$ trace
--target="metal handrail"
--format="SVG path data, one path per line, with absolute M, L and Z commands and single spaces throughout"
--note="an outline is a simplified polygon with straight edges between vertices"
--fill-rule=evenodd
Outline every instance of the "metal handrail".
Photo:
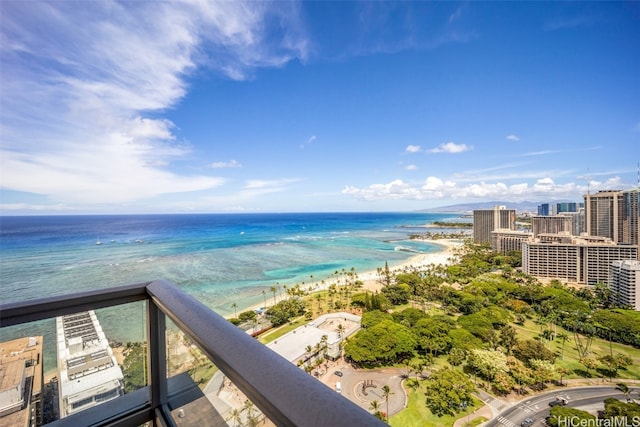
M 167 414 L 167 382 L 165 372 L 164 316 L 169 317 L 246 396 L 271 420 L 278 426 L 382 426 L 386 424 L 307 374 L 221 317 L 203 304 L 168 281 L 158 281 L 0 305 L 0 328 L 91 309 L 107 307 L 137 301 L 148 300 L 148 311 L 149 395 L 150 405 L 143 408 L 138 404 L 137 412 L 162 414 L 162 424 L 175 425 Z M 78 418 L 92 416 L 105 406 L 101 405 L 76 414 Z M 127 425 L 133 414 L 123 412 L 121 425 Z M 118 424 L 112 417 L 107 422 Z
M 149 299 L 146 288 L 151 282 L 135 284 L 96 290 L 79 292 L 72 294 L 55 296 L 31 300 L 0 304 L 0 327 L 7 327 L 34 321 L 42 320 L 79 312 Z

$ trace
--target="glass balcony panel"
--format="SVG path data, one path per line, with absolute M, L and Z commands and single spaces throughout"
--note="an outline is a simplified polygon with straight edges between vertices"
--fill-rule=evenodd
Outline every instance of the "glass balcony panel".
M 192 341 L 169 320 L 167 320 L 166 340 L 167 368 L 169 380 L 168 387 L 170 413 L 177 426 L 199 426 L 205 424 L 209 426 L 275 426 L 249 398 L 224 375 Z
M 155 425 L 277 425 L 297 427 L 317 425 L 383 425 L 380 421 L 307 375 L 294 365 L 279 356 L 169 282 L 158 281 L 11 303 L 0 304 L 0 346 L 2 353 L 1 373 L 5 381 L 9 358 L 16 357 L 17 387 L 23 387 L 16 395 L 16 401 L 7 406 L 4 393 L 0 414 L 0 426 L 36 424 L 45 413 L 53 427 L 74 427 L 79 425 L 140 426 L 151 421 Z M 100 404 L 90 405 L 87 396 L 72 396 L 64 391 L 62 370 L 58 371 L 57 354 L 60 348 L 64 375 L 71 375 L 76 382 L 84 378 L 99 378 L 93 371 L 103 365 L 90 363 L 93 359 L 103 361 L 115 356 L 117 368 L 121 370 L 123 392 L 116 397 L 107 389 L 94 392 L 92 401 Z M 71 329 L 82 331 L 81 323 L 74 323 L 87 317 L 100 323 L 100 333 L 89 334 L 85 345 L 84 332 L 59 339 L 57 332 L 68 321 Z M 83 409 L 57 419 L 60 399 L 66 396 L 73 409 Z M 110 344 L 102 348 L 91 349 L 83 360 L 79 353 L 102 339 Z M 24 411 L 20 422 L 11 420 L 16 408 Z M 169 319 L 173 319 L 191 340 L 184 339 Z M 273 421 L 267 420 L 257 411 L 258 405 Z M 209 361 L 214 361 L 222 369 L 218 370 Z M 22 393 L 28 385 L 32 393 Z M 20 402 L 20 395 L 31 401 Z M 19 343 L 10 343 L 16 339 L 26 340 Z M 39 393 L 34 385 L 42 384 Z M 195 342 L 202 352 L 189 342 Z
M 15 398 L 9 399 L 11 403 L 0 409 L 0 425 L 28 425 L 24 421 L 31 417 L 31 425 L 46 424 L 113 400 L 147 385 L 144 363 L 139 365 L 132 363 L 132 343 L 146 348 L 146 302 L 142 301 L 96 310 L 92 310 L 6 327 L 0 328 L 0 356 L 2 360 L 1 375 L 4 381 L 12 381 L 15 388 Z

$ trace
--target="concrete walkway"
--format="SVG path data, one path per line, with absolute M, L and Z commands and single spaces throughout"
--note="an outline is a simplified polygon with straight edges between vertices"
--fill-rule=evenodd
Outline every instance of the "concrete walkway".
M 499 399 L 480 389 L 478 389 L 474 396 L 485 403 L 485 405 L 475 410 L 473 413 L 458 419 L 454 423 L 453 427 L 463 427 L 478 418 L 482 417 L 487 421 L 492 419 L 503 410 L 509 407 L 510 404 Z
M 489 420 L 493 418 L 493 413 L 491 408 L 489 405 L 485 405 L 480 408 L 476 410 L 472 413 L 455 421 L 453 425 L 455 427 L 463 427 L 467 425 L 476 419 L 482 417 L 486 420 Z

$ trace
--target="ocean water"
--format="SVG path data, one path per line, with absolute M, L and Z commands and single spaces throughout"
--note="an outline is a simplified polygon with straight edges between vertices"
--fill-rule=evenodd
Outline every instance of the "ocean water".
M 440 250 L 439 246 L 409 239 L 409 234 L 426 232 L 425 225 L 438 220 L 456 219 L 455 215 L 419 213 L 284 213 L 280 214 L 246 214 L 67 216 L 0 217 L 0 297 L 3 303 L 167 278 L 223 316 L 234 314 L 233 304 L 238 304 L 238 310 L 263 302 L 265 295 L 272 298 L 271 287 L 309 283 L 326 279 L 335 271 L 355 269 L 358 273 L 374 270 L 388 262 L 390 266 L 398 265 L 418 253 L 427 253 Z M 115 338 L 126 342 L 141 333 L 119 325 L 118 315 L 103 315 L 103 328 Z

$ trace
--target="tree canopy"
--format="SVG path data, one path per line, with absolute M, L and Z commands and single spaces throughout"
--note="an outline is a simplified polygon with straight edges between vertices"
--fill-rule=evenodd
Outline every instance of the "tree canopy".
M 467 405 L 472 405 L 472 392 L 476 389 L 473 383 L 463 372 L 450 368 L 446 368 L 433 373 L 427 381 L 426 388 L 426 404 L 434 415 L 438 416 L 447 415 L 453 415 L 461 411 L 462 408 Z
M 372 366 L 383 364 L 397 363 L 409 355 L 412 354 L 416 346 L 416 338 L 410 329 L 389 319 L 386 319 L 368 328 L 362 330 L 348 341 L 344 349 L 346 357 L 354 362 Z

